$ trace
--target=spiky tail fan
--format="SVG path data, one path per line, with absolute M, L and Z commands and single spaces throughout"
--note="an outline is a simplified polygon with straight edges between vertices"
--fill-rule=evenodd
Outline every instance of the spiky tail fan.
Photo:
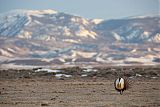
M 131 88 L 132 84 L 133 86 L 133 81 L 129 80 L 127 77 L 123 77 L 125 81 L 125 90 L 129 90 L 127 89 Z

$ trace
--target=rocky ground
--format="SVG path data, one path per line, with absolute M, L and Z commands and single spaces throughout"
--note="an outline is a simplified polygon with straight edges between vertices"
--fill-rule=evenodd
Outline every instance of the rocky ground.
M 71 68 L 66 68 L 55 70 L 49 71 L 48 69 L 36 68 L 28 70 L 24 69 L 24 70 L 9 69 L 5 70 L 1 69 L 0 72 L 0 107 L 39 107 L 43 106 L 52 107 L 147 107 L 156 107 L 160 106 L 160 67 L 107 67 L 85 68 L 73 67 Z M 128 90 L 124 91 L 123 95 L 120 95 L 119 92 L 115 91 L 114 86 L 114 80 L 119 76 L 124 76 L 129 79 L 131 86 Z

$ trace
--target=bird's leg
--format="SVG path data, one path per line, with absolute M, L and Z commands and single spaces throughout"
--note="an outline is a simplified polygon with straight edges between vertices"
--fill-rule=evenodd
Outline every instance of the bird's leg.
M 121 96 L 123 93 L 122 89 L 120 92 Z

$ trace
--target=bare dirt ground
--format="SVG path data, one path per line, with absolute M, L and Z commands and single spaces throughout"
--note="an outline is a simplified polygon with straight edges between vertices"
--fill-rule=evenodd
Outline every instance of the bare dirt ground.
M 102 76 L 98 71 L 89 77 L 80 77 L 64 78 L 58 79 L 53 76 L 53 74 L 42 74 L 35 77 L 24 76 L 25 72 L 21 71 L 20 70 L 21 74 L 15 73 L 11 73 L 11 70 L 5 71 L 0 70 L 0 107 L 39 107 L 43 106 L 52 107 L 160 107 L 160 85 L 159 68 L 150 69 L 147 71 L 148 67 L 143 73 L 145 76 L 136 75 L 134 74 L 127 77 L 132 81 L 131 88 L 127 90 L 121 95 L 115 90 L 113 84 L 116 77 L 112 75 L 106 70 L 105 69 Z M 149 70 L 152 71 L 153 72 L 149 72 Z M 133 76 L 133 78 L 129 78 Z M 151 78 L 147 76 L 153 77 Z M 110 75 L 108 76 L 105 75 Z

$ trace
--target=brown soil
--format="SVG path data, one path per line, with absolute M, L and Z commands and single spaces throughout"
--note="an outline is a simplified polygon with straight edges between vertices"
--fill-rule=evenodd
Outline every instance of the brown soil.
M 160 107 L 160 79 L 158 69 L 157 70 L 153 69 L 151 70 L 155 72 L 151 72 L 148 70 L 143 71 L 144 75 L 155 76 L 157 78 L 145 77 L 140 77 L 128 78 L 131 82 L 131 88 L 125 91 L 124 91 L 123 95 L 120 95 L 119 92 L 115 91 L 113 84 L 115 78 L 114 74 L 106 73 L 101 73 L 97 71 L 97 75 L 95 74 L 88 77 L 80 77 L 75 74 L 78 77 L 56 79 L 53 74 L 48 74 L 44 73 L 36 74 L 30 76 L 25 72 L 29 72 L 29 71 L 21 70 L 20 73 L 15 73 L 16 71 L 4 70 L 6 71 L 0 70 L 0 107 L 42 107 L 40 106 L 47 107 L 147 107 Z M 109 78 L 108 75 L 114 78 Z M 31 70 L 29 74 L 32 74 Z M 129 75 L 130 77 L 133 75 Z

